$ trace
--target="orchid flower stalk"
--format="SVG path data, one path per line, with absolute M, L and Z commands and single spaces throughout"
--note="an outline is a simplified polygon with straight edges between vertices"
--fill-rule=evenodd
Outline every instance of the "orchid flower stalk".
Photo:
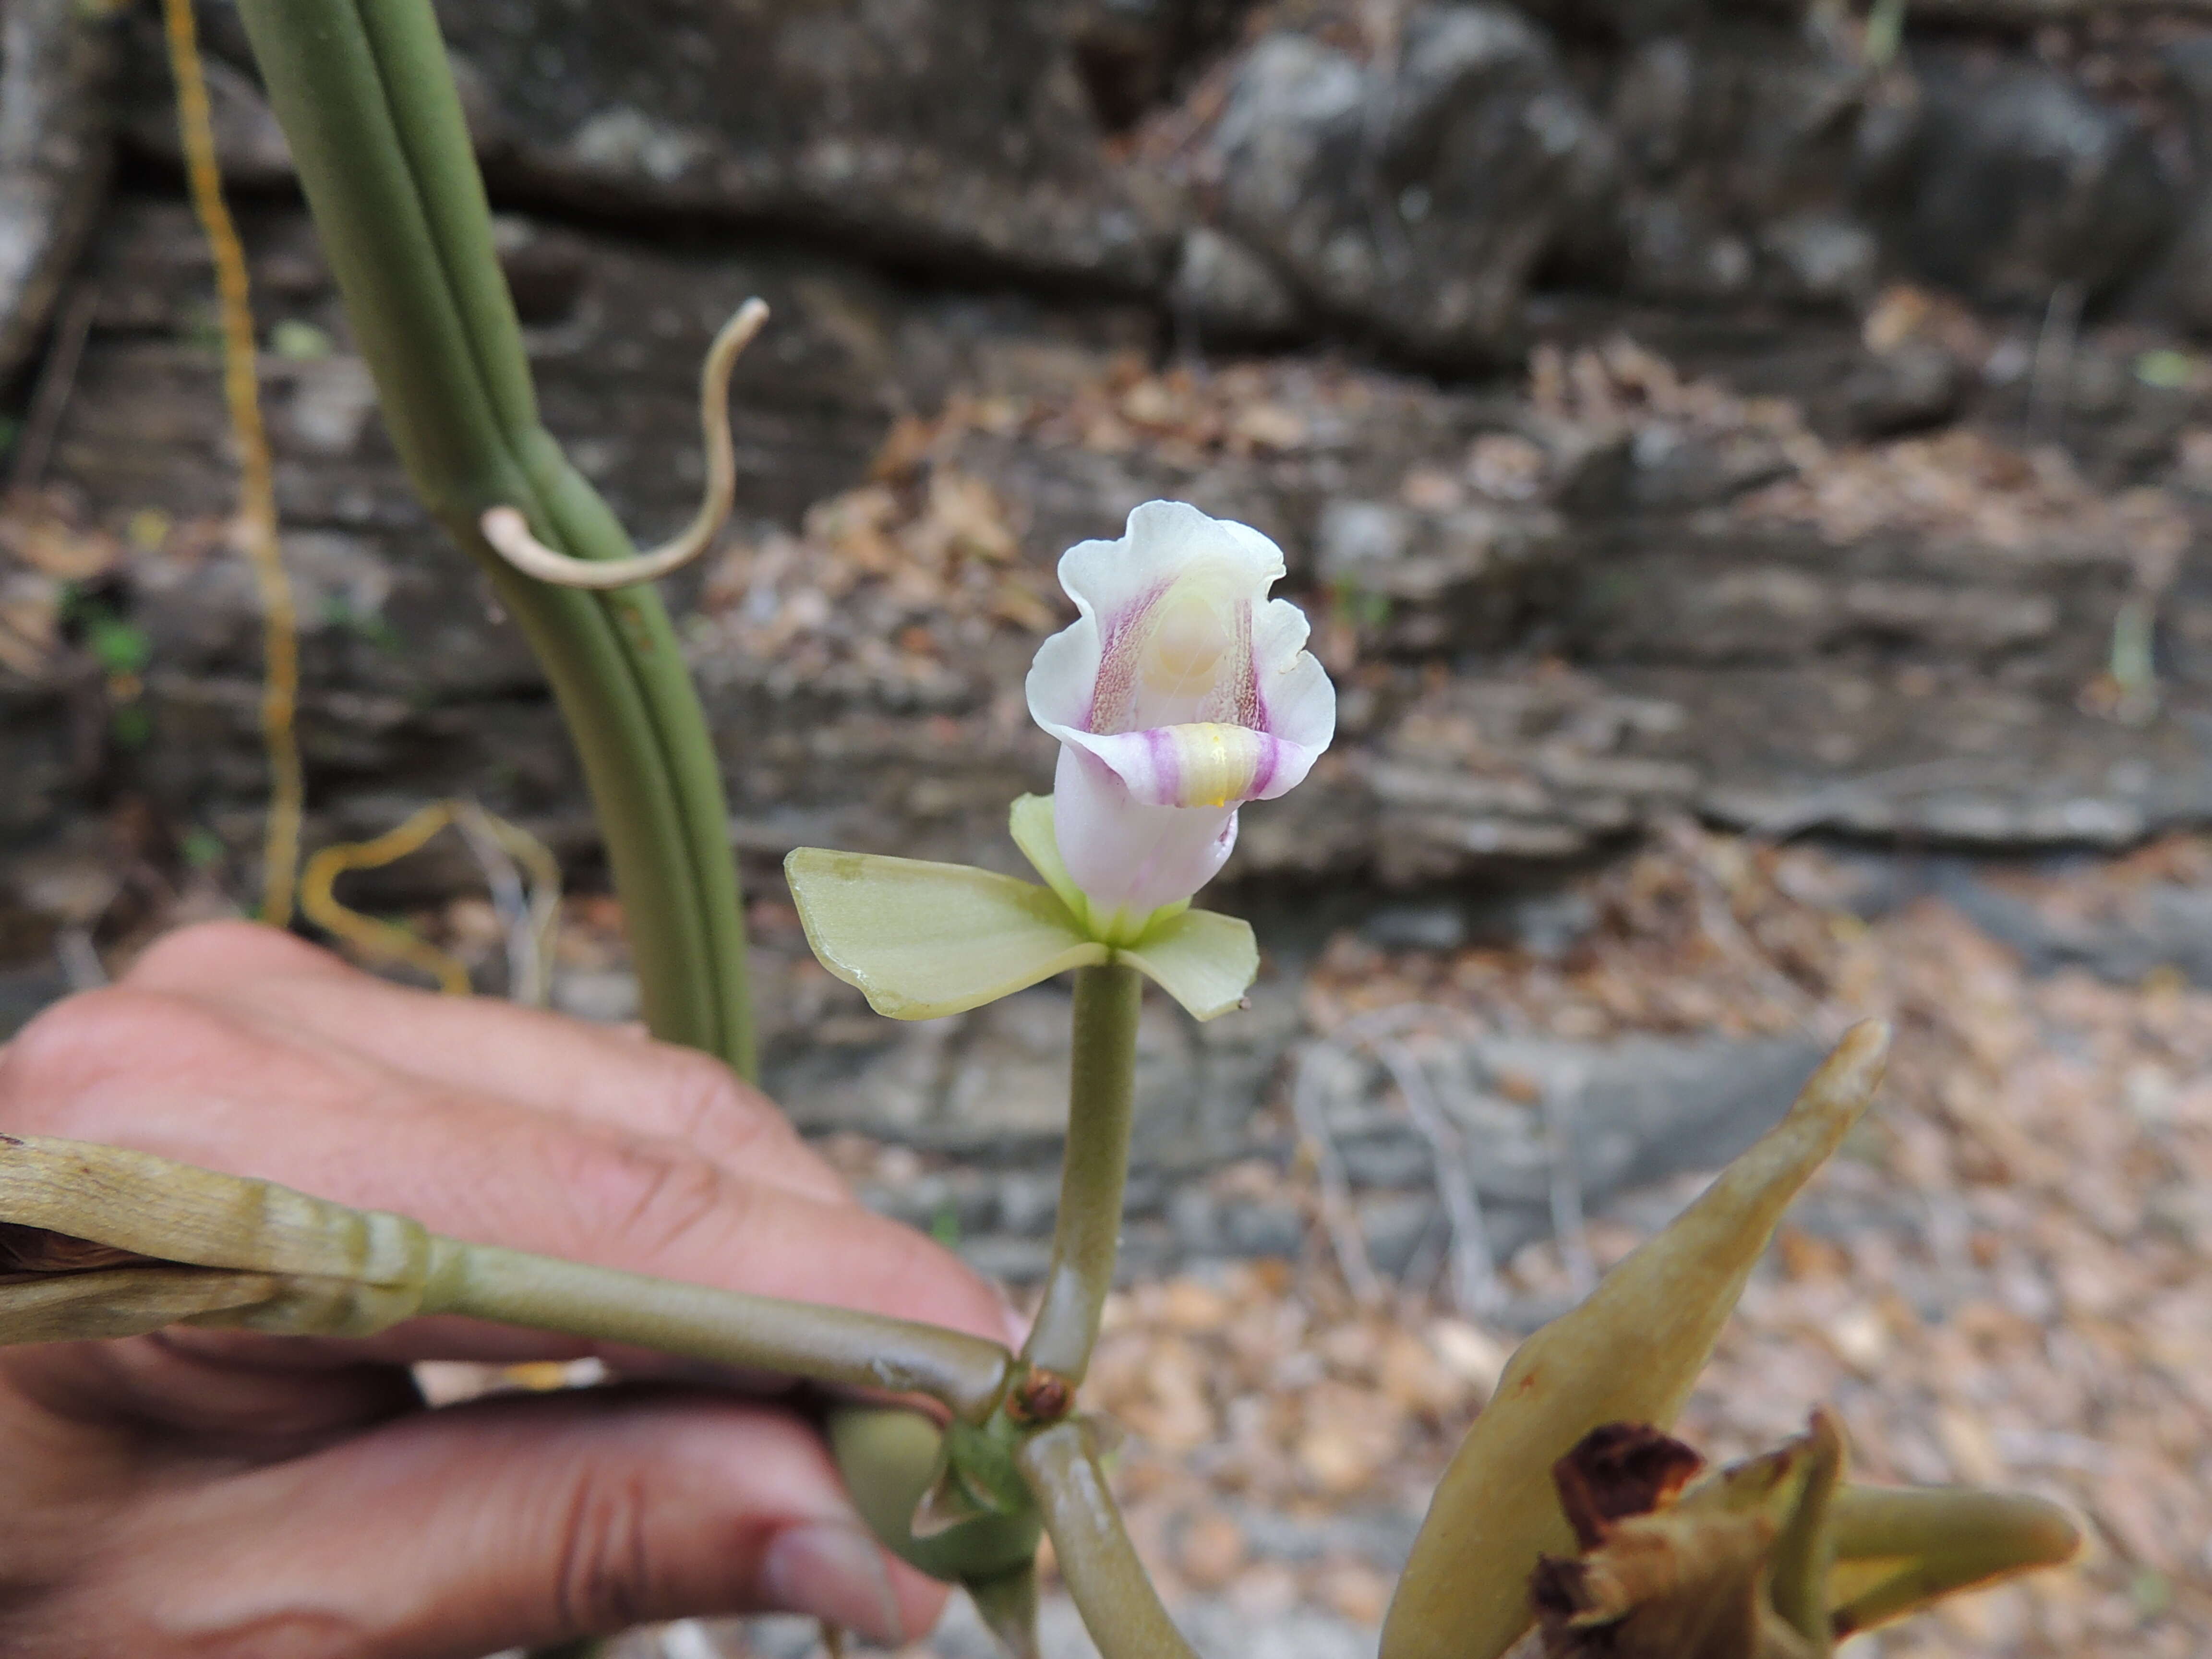
M 959 1418 L 987 1418 L 1009 1387 L 1012 1358 L 996 1343 L 890 1317 L 672 1281 L 440 1237 L 406 1216 L 352 1208 L 266 1182 L 197 1168 L 132 1149 L 0 1133 L 0 1345 L 141 1334 L 176 1322 L 240 1327 L 275 1334 L 358 1337 L 428 1314 L 473 1317 L 754 1370 L 771 1370 L 849 1387 L 921 1392 Z
M 1045 1297 L 1025 1358 L 1074 1383 L 1085 1368 L 1115 1261 L 1127 1155 L 1140 974 L 1152 977 L 1201 1020 L 1237 1006 L 1257 969 L 1257 949 L 1242 921 L 1188 908 L 1192 896 L 1228 859 L 1243 805 L 1282 795 L 1307 776 L 1334 732 L 1334 690 L 1310 652 L 1304 615 L 1268 591 L 1285 573 L 1280 550 L 1257 531 L 1164 500 L 1137 507 L 1120 538 L 1079 543 L 1060 558 L 1059 574 L 1079 617 L 1041 645 L 1026 680 L 1031 714 L 1060 744 L 1054 795 L 1016 801 L 1010 822 L 1014 840 L 1046 881 L 1043 888 L 966 867 L 801 848 L 786 861 L 793 896 L 817 956 L 883 1012 L 907 1019 L 961 1012 L 1070 969 L 1077 970 L 1069 1130 L 1060 1218 Z
M 895 1018 L 957 1013 L 1074 969 L 1069 1120 L 1051 1265 L 1018 1378 L 991 1435 L 948 1434 L 915 1527 L 887 1529 L 884 1540 L 920 1562 L 943 1547 L 919 1523 L 947 1539 L 971 1536 L 988 1573 L 971 1583 L 981 1605 L 1019 1607 L 1035 1588 L 994 1565 L 993 1544 L 1008 1523 L 1088 1515 L 1084 1538 L 1120 1539 L 1109 1498 L 1078 1505 L 1054 1483 L 1080 1463 L 1103 1494 L 1090 1454 L 1037 1462 L 1024 1449 L 1066 1420 L 1091 1356 L 1115 1267 L 1128 1160 L 1142 975 L 1152 979 L 1200 1020 L 1239 1007 L 1259 966 L 1252 930 L 1240 920 L 1190 908 L 1190 899 L 1230 856 L 1243 805 L 1282 795 L 1308 775 L 1334 735 L 1334 695 L 1325 671 L 1306 650 L 1306 618 L 1268 591 L 1285 573 L 1279 550 L 1256 530 L 1158 501 L 1135 508 L 1121 537 L 1072 547 L 1058 567 L 1078 619 L 1041 645 L 1026 682 L 1032 716 L 1061 744 L 1054 795 L 1017 799 L 1009 828 L 1043 886 L 965 866 L 803 848 L 789 855 L 786 873 L 810 942 L 823 963 Z M 1073 1540 L 1086 1586 L 1127 1577 L 1085 1544 Z M 1087 1448 L 1085 1435 L 1050 1443 Z M 1108 1554 L 1131 1561 L 1123 1539 Z

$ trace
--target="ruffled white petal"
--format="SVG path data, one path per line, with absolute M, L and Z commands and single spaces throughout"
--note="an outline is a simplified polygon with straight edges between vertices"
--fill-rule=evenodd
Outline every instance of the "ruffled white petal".
M 1335 710 L 1334 688 L 1319 661 L 1304 649 L 1310 630 L 1304 613 L 1286 599 L 1268 600 L 1255 619 L 1253 635 L 1254 656 L 1257 665 L 1263 729 L 1294 743 L 1325 749 L 1333 738 Z
M 1286 573 L 1280 550 L 1259 531 L 1232 520 L 1215 520 L 1187 503 L 1156 500 L 1136 507 L 1129 514 L 1122 538 L 1078 543 L 1062 556 L 1056 572 L 1062 586 L 1082 613 L 1109 625 L 1146 592 L 1164 586 L 1202 560 L 1218 558 L 1228 562 L 1249 581 L 1253 593 L 1261 595 Z
M 1121 538 L 1080 543 L 1061 558 L 1060 579 L 1079 609 L 1079 619 L 1040 647 L 1025 687 L 1033 717 L 1063 745 L 1053 810 L 1056 833 L 1070 874 L 1101 915 L 1182 901 L 1218 871 L 1233 843 L 1238 805 L 1279 795 L 1304 779 L 1334 736 L 1334 694 L 1325 671 L 1304 648 L 1309 627 L 1296 606 L 1266 596 L 1285 571 L 1279 550 L 1249 526 L 1211 518 L 1182 502 L 1153 501 L 1133 510 Z

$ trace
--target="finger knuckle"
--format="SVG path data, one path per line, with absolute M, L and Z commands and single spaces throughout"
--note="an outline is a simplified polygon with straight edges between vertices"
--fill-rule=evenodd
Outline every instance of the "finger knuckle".
M 183 1054 L 205 1048 L 220 1024 L 212 1014 L 179 998 L 118 986 L 82 994 L 55 1005 L 34 1018 L 0 1052 L 0 1121 L 28 1132 L 67 1134 L 81 1119 L 89 1098 L 105 1085 L 149 1066 L 165 1068 Z
M 206 978 L 255 969 L 327 964 L 329 957 L 316 947 L 270 926 L 227 918 L 181 927 L 160 937 L 139 956 L 131 970 L 133 975 L 159 974 L 172 978 Z
M 562 1626 L 583 1635 L 619 1630 L 647 1621 L 656 1607 L 655 1560 L 649 1517 L 652 1500 L 647 1482 L 635 1472 L 593 1470 L 576 1480 L 562 1514 L 561 1539 L 552 1594 Z
M 664 1054 L 666 1071 L 663 1085 L 677 1132 L 686 1140 L 702 1146 L 736 1146 L 769 1136 L 789 1133 L 788 1124 L 723 1062 L 696 1051 L 672 1048 Z
M 650 1261 L 671 1251 L 683 1240 L 713 1226 L 728 1227 L 741 1217 L 744 1207 L 744 1185 L 708 1158 L 677 1145 L 639 1137 L 594 1142 L 572 1189 L 586 1211 L 586 1225 L 599 1237 L 618 1241 Z

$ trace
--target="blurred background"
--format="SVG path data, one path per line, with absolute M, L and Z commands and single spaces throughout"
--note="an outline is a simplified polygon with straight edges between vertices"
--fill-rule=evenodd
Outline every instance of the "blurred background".
M 1133 1430 L 1123 1476 L 1139 1540 L 1208 1655 L 1358 1659 L 1433 1483 L 1517 1334 L 1560 1309 L 1768 1122 L 1850 1018 L 1899 1022 L 1888 1095 L 1784 1231 L 1692 1409 L 1689 1438 L 1735 1455 L 1836 1404 L 1870 1478 L 2023 1486 L 2081 1507 L 2089 1560 L 1851 1645 L 1850 1656 L 2212 1652 L 2212 3 L 2198 0 L 453 0 L 441 6 L 550 426 L 642 540 L 688 519 L 700 483 L 696 365 L 714 328 L 752 293 L 775 317 L 738 372 L 738 520 L 669 593 L 720 746 L 747 875 L 773 1091 L 875 1201 L 1022 1284 L 1043 1267 L 1065 1091 L 1064 993 L 1048 986 L 958 1019 L 893 1027 L 807 959 L 775 866 L 801 843 L 1018 867 L 1005 807 L 1051 775 L 1019 690 L 1035 644 L 1066 618 L 1052 562 L 1153 496 L 1181 497 L 1273 536 L 1342 696 L 1340 740 L 1306 789 L 1250 811 L 1217 905 L 1253 916 L 1268 958 L 1251 1011 L 1205 1028 L 1148 1006 L 1127 1263 L 1092 1393 Z M 0 66 L 0 1036 L 182 920 L 233 912 L 258 890 L 260 619 L 241 556 L 209 258 L 186 203 L 155 10 L 9 0 Z M 552 997 L 586 1018 L 630 1018 L 636 995 L 574 760 L 520 636 L 407 492 L 229 7 L 201 8 L 224 167 L 250 252 L 288 562 L 301 600 L 309 847 L 377 836 L 429 800 L 465 797 L 531 830 L 566 868 Z M 467 840 L 451 836 L 343 889 L 507 989 L 515 922 Z M 798 1654 L 812 1630 L 773 1622 L 636 1638 L 636 1652 Z M 982 1653 L 981 1629 L 956 1620 L 938 1650 Z

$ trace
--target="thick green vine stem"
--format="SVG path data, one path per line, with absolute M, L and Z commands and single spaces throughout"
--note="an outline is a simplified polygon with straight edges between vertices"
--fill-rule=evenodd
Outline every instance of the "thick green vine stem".
M 1129 1152 L 1137 1031 L 1142 981 L 1135 968 L 1117 963 L 1078 969 L 1074 988 L 1070 1113 L 1053 1253 L 1042 1305 L 1022 1357 L 1032 1365 L 1077 1384 L 1087 1370 L 1118 1253 Z
M 1196 1659 L 1193 1650 L 1176 1628 L 1135 1552 L 1098 1461 L 1091 1427 L 1073 1418 L 1029 1437 L 1017 1454 L 1017 1465 L 1038 1503 L 1063 1579 L 1103 1659 Z
M 523 511 L 539 542 L 580 558 L 619 558 L 635 551 L 619 524 L 540 426 L 519 324 L 492 246 L 488 205 L 429 0 L 239 0 L 241 13 L 362 354 L 375 378 L 385 421 L 416 490 L 441 526 L 484 569 L 544 665 L 581 759 L 634 945 L 646 1020 L 656 1036 L 716 1054 L 749 1076 L 755 1068 L 742 921 L 724 790 L 702 714 L 664 608 L 650 588 L 594 592 L 550 586 L 516 572 L 484 542 L 477 520 L 485 509 L 506 504 Z
M 423 1300 L 422 1312 L 461 1315 L 737 1366 L 782 1372 L 853 1388 L 929 1395 L 964 1420 L 981 1422 L 1005 1395 L 1010 1358 L 998 1345 L 955 1331 L 885 1316 L 679 1283 L 488 1246 L 454 1246 L 441 1240 L 446 1254 Z

